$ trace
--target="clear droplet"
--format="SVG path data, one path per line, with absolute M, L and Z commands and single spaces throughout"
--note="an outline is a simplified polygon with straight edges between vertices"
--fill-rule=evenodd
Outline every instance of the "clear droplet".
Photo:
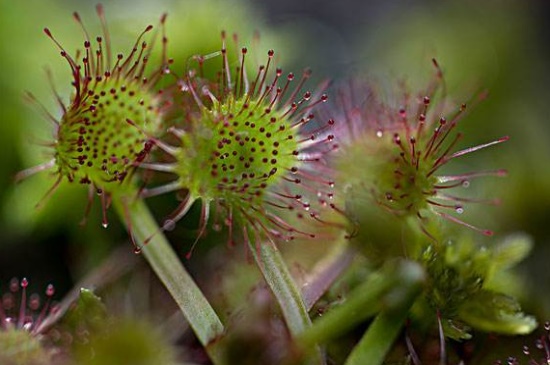
M 468 188 L 470 185 L 470 181 L 466 180 L 462 181 L 462 187 L 464 188 Z
M 460 214 L 464 213 L 464 208 L 461 206 L 456 206 L 455 209 L 456 213 Z
M 376 132 L 376 136 L 379 138 L 381 138 L 383 135 L 383 131 L 381 130 L 377 130 Z
M 164 223 L 163 225 L 163 229 L 167 231 L 172 231 L 175 227 L 175 221 L 171 219 L 167 219 Z

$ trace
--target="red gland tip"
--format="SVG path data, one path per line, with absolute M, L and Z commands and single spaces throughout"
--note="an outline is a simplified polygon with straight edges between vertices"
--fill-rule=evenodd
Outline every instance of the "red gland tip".
M 48 297 L 52 297 L 54 295 L 55 291 L 55 289 L 53 285 L 51 284 L 49 284 L 46 289 L 46 294 Z
M 508 171 L 505 169 L 499 169 L 498 171 L 497 169 L 496 175 L 499 177 L 504 177 L 508 175 Z

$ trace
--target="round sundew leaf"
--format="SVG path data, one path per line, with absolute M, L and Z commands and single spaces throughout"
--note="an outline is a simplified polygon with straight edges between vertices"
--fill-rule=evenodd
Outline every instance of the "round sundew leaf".
M 375 85 L 352 81 L 350 86 L 340 89 L 342 105 L 336 107 L 336 119 L 347 121 L 345 127 L 338 131 L 345 142 L 341 144 L 339 152 L 334 159 L 334 165 L 338 179 L 346 182 L 346 190 L 354 192 L 352 199 L 358 199 L 348 204 L 347 214 L 362 219 L 358 222 L 359 232 L 364 226 L 376 231 L 377 224 L 370 224 L 383 214 L 395 216 L 397 230 L 407 225 L 409 218 L 414 218 L 422 232 L 434 241 L 439 229 L 430 222 L 441 220 L 459 225 L 490 237 L 494 232 L 463 220 L 460 216 L 475 203 L 497 204 L 496 200 L 464 197 L 456 191 L 469 185 L 471 180 L 488 176 L 506 176 L 506 170 L 475 171 L 446 175 L 441 174 L 447 164 L 474 152 L 506 141 L 509 137 L 503 137 L 487 143 L 463 149 L 458 148 L 462 135 L 460 128 L 467 113 L 466 102 L 450 108 L 448 98 L 438 96 L 444 84 L 442 71 L 434 59 L 435 77 L 424 89 L 412 93 L 404 84 L 399 84 L 387 101 Z M 394 250 L 407 254 L 417 249 L 406 244 Z M 403 240 L 411 241 L 409 232 L 403 232 Z M 484 95 L 480 95 L 472 103 L 479 101 Z M 381 246 L 379 252 L 389 251 Z M 380 236 L 384 234 L 384 229 L 380 229 Z M 358 247 L 362 246 L 365 242 L 358 242 Z M 379 246 L 386 244 L 380 241 Z
M 43 347 L 38 338 L 27 331 L 22 329 L 11 329 L 7 330 L 0 330 L 0 364 L 22 365 L 26 365 L 30 364 L 35 365 L 46 365 L 50 364 L 51 354 L 47 349 Z
M 294 130 L 287 131 L 289 120 L 281 117 L 282 111 L 275 111 L 266 116 L 264 111 L 270 104 L 251 101 L 247 103 L 247 96 L 235 100 L 229 100 L 219 108 L 215 105 L 209 110 L 204 111 L 201 118 L 195 121 L 194 133 L 185 135 L 177 172 L 181 180 L 185 179 L 191 195 L 209 200 L 219 199 L 225 201 L 228 205 L 242 207 L 252 214 L 251 207 L 261 207 L 266 188 L 280 183 L 280 178 L 297 163 L 292 151 L 298 151 L 297 134 Z M 245 112 L 241 112 L 245 103 L 247 104 Z
M 333 182 L 324 156 L 338 147 L 330 130 L 334 124 L 334 120 L 316 120 L 315 105 L 326 102 L 327 96 L 321 90 L 317 93 L 301 90 L 312 72 L 305 70 L 299 79 L 292 72 L 283 77 L 283 70 L 274 67 L 275 51 L 269 50 L 266 64 L 259 67 L 255 77 L 248 77 L 245 66 L 248 52 L 247 48 L 242 47 L 240 64 L 233 73 L 228 61 L 224 35 L 220 54 L 223 65 L 215 82 L 201 76 L 201 70 L 195 70 L 179 84 L 183 101 L 177 100 L 167 112 L 169 119 L 178 121 L 169 131 L 179 139 L 180 143 L 177 147 L 162 145 L 162 149 L 169 155 L 170 162 L 145 164 L 152 170 L 171 172 L 176 175 L 176 181 L 151 189 L 151 195 L 182 189 L 188 195 L 177 209 L 164 221 L 163 230 L 172 229 L 177 221 L 184 217 L 196 200 L 202 200 L 200 237 L 205 231 L 211 218 L 218 230 L 227 226 L 231 243 L 236 227 L 245 240 L 261 234 L 290 241 L 297 236 L 316 237 L 309 227 L 303 228 L 292 221 L 308 220 L 317 224 L 323 224 L 320 211 L 339 211 L 334 202 Z
M 155 98 L 155 94 L 141 86 L 139 80 L 122 80 L 115 78 L 108 78 L 87 93 L 85 97 L 64 114 L 60 122 L 55 150 L 56 163 L 60 173 L 71 181 L 94 184 L 97 188 L 113 191 L 119 186 L 139 159 L 146 147 L 146 138 L 141 130 L 154 130 L 153 126 L 157 126 L 159 121 L 158 104 Z
M 115 365 L 135 364 L 136 365 L 155 365 L 159 364 L 176 365 L 176 360 L 175 351 L 167 340 L 162 337 L 158 330 L 142 320 L 132 319 L 112 319 L 101 330 L 91 335 L 87 343 L 78 345 L 75 352 L 78 364 L 87 365 L 102 365 L 106 364 Z
M 46 146 L 50 148 L 51 160 L 18 173 L 15 179 L 20 180 L 41 171 L 53 170 L 56 179 L 39 204 L 41 204 L 55 192 L 63 180 L 88 186 L 88 203 L 85 209 L 85 216 L 89 212 L 94 192 L 100 196 L 103 215 L 103 226 L 108 227 L 107 212 L 113 194 L 121 192 L 126 188 L 124 184 L 148 155 L 152 147 L 151 137 L 157 133 L 162 119 L 164 106 L 169 102 L 165 98 L 159 82 L 163 76 L 169 73 L 169 62 L 166 56 L 166 40 L 162 41 L 162 59 L 150 61 L 152 46 L 155 42 L 155 36 L 147 37 L 154 27 L 150 24 L 139 34 L 133 46 L 125 53 L 113 53 L 110 34 L 102 5 L 97 5 L 96 9 L 101 25 L 101 35 L 91 38 L 78 12 L 72 14 L 83 35 L 83 48 L 71 55 L 63 47 L 48 27 L 43 30 L 59 50 L 69 67 L 73 92 L 68 101 L 52 87 L 54 96 L 61 111 L 59 118 L 49 113 L 46 107 L 39 108 L 54 127 L 54 140 Z M 153 34 L 163 34 L 166 16 L 162 16 L 160 22 L 161 31 Z M 31 93 L 27 94 L 31 102 L 40 103 Z

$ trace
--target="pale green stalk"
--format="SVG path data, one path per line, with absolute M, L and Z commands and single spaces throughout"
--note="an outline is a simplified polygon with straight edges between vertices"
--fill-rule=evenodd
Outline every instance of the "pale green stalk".
M 316 343 L 323 344 L 344 334 L 359 324 L 374 316 L 381 311 L 389 307 L 395 307 L 395 302 L 401 300 L 402 295 L 412 288 L 420 286 L 424 276 L 423 270 L 416 263 L 404 260 L 390 261 L 381 269 L 369 275 L 368 279 L 348 294 L 344 303 L 333 308 L 315 321 L 312 326 L 299 337 L 299 341 L 302 348 L 307 349 Z
M 147 207 L 142 199 L 134 197 L 130 192 L 125 196 L 113 196 L 113 204 L 124 223 L 131 224 L 130 230 L 137 244 L 141 247 L 143 255 L 149 263 L 151 267 L 177 304 L 199 340 L 204 347 L 215 364 L 222 364 L 219 351 L 216 345 L 219 341 L 215 341 L 224 333 L 224 326 L 210 304 L 183 265 L 162 233 Z
M 249 247 L 264 278 L 277 300 L 282 312 L 284 318 L 292 336 L 297 337 L 311 326 L 311 321 L 305 304 L 302 297 L 301 292 L 291 275 L 279 251 L 273 242 L 255 243 L 249 239 Z M 318 347 L 313 345 L 310 362 L 313 364 L 323 364 L 324 360 Z
M 378 365 L 382 364 L 402 329 L 408 316 L 410 308 L 418 295 L 422 289 L 422 285 L 424 281 L 424 273 L 422 269 L 418 264 L 411 262 L 404 262 L 400 272 L 401 280 L 387 298 L 383 309 L 371 324 L 362 338 L 352 351 L 344 365 Z

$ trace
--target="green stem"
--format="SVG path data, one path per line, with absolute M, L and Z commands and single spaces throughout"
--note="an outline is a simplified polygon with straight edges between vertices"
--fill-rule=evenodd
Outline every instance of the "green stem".
M 215 364 L 222 364 L 219 352 L 216 347 L 217 339 L 223 334 L 224 328 L 222 323 L 210 304 L 187 271 L 160 230 L 156 222 L 142 199 L 130 198 L 131 194 L 129 193 L 125 196 L 113 196 L 113 204 L 124 223 L 131 224 L 130 230 L 137 244 L 141 247 L 143 255 L 177 304 L 199 340 L 206 349 Z
M 382 310 L 369 327 L 360 341 L 353 350 L 346 361 L 344 365 L 364 365 L 362 364 L 377 365 L 382 364 L 385 359 L 387 354 L 401 331 L 409 312 L 409 310 L 422 288 L 423 278 L 423 273 L 421 268 L 417 265 L 412 263 L 407 263 L 408 268 L 401 273 L 410 272 L 404 277 L 405 281 L 399 284 L 396 292 L 392 293 L 387 307 Z
M 299 341 L 301 348 L 307 351 L 313 344 L 323 344 L 346 333 L 360 323 L 375 315 L 382 310 L 395 307 L 395 301 L 399 302 L 404 294 L 411 288 L 417 289 L 421 285 L 424 275 L 423 271 L 417 263 L 400 260 L 387 263 L 382 269 L 371 274 L 367 280 L 356 288 L 348 295 L 344 304 L 333 308 L 314 322 L 312 326 L 300 336 Z
M 277 300 L 282 311 L 283 316 L 290 331 L 293 336 L 297 336 L 311 326 L 311 321 L 306 307 L 302 298 L 301 293 L 290 273 L 282 257 L 280 252 L 272 242 L 268 242 L 256 244 L 252 240 L 248 240 L 250 249 L 259 268 L 264 278 Z M 315 346 L 314 351 L 311 351 L 313 363 L 319 364 L 324 363 L 323 358 L 319 349 Z
M 398 313 L 386 311 L 380 313 L 375 319 L 369 327 L 367 331 L 360 341 L 355 347 L 345 363 L 345 365 L 364 365 L 362 364 L 377 365 L 382 364 L 385 359 L 388 352 L 399 334 L 408 314 L 408 310 L 406 309 Z

